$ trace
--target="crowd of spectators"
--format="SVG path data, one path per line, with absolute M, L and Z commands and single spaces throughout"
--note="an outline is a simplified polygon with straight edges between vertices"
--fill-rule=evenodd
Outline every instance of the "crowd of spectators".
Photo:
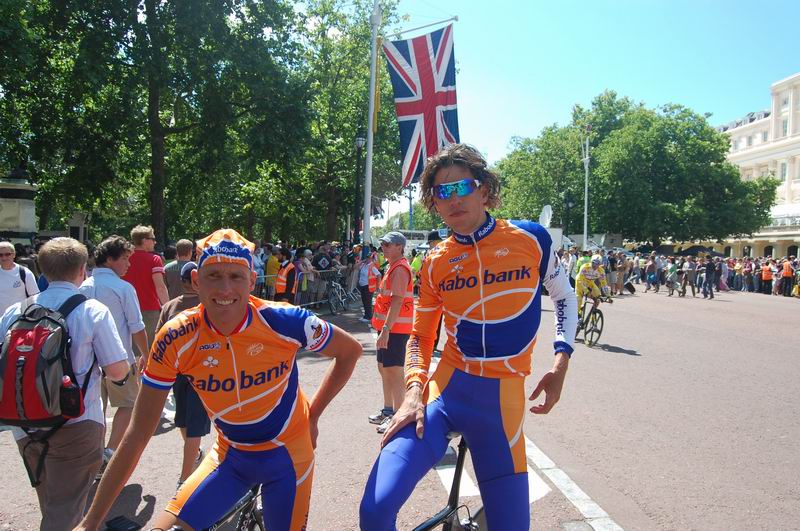
M 690 290 L 693 297 L 702 294 L 704 298 L 713 298 L 714 292 L 725 291 L 751 292 L 788 297 L 800 297 L 800 264 L 795 256 L 786 256 L 779 259 L 771 257 L 741 258 L 714 256 L 708 254 L 697 256 L 667 256 L 653 252 L 649 253 L 616 251 L 606 251 L 602 249 L 595 252 L 601 258 L 611 296 L 626 294 L 625 284 L 644 284 L 644 291 L 657 293 L 663 288 L 671 295 L 685 296 Z M 573 248 L 568 251 L 559 251 L 563 265 L 570 271 L 573 282 L 582 265 L 589 262 L 594 253 Z

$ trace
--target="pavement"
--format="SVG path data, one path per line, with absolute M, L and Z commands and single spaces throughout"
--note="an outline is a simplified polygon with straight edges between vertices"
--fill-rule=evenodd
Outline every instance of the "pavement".
M 798 300 L 754 294 L 721 293 L 712 301 L 649 293 L 640 293 L 620 297 L 611 305 L 602 305 L 606 326 L 598 345 L 591 349 L 578 342 L 560 402 L 548 416 L 528 415 L 524 431 L 528 453 L 533 530 L 705 530 L 800 529 L 800 485 L 795 478 L 800 467 L 800 418 L 798 346 Z M 309 530 L 357 530 L 359 502 L 369 471 L 379 450 L 380 437 L 365 419 L 383 404 L 375 362 L 374 336 L 354 311 L 329 319 L 354 334 L 366 348 L 351 380 L 321 418 Z M 123 514 L 145 525 L 173 494 L 180 464 L 181 439 L 166 410 L 161 425 L 109 517 Z M 37 529 L 39 508 L 10 434 L 0 432 L 0 460 L 6 469 L 0 487 L 0 529 Z M 398 529 L 410 529 L 445 505 L 452 467 L 446 462 L 423 479 L 398 516 Z M 526 381 L 529 393 L 551 364 L 552 306 L 545 297 L 543 322 L 534 356 L 534 374 Z M 298 358 L 303 389 L 311 395 L 330 361 L 304 351 Z M 473 509 L 479 502 L 470 464 L 462 486 L 463 502 Z M 202 442 L 206 448 L 213 442 L 209 436 Z

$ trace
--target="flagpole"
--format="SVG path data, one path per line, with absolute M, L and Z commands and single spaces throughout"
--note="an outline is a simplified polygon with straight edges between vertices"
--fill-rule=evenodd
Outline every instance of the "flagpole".
M 459 21 L 458 16 L 453 16 L 453 17 L 440 21 L 431 23 L 421 26 L 405 30 L 399 31 L 395 33 L 390 34 L 391 37 L 398 38 L 403 34 L 441 24 L 453 21 Z
M 362 257 L 370 256 L 366 244 L 371 244 L 371 201 L 374 136 L 374 127 L 375 91 L 377 72 L 377 44 L 378 32 L 382 19 L 382 13 L 378 0 L 374 0 L 373 10 L 370 19 L 372 29 L 371 40 L 371 66 L 368 115 L 367 142 L 367 149 L 365 169 L 363 240 L 364 245 L 362 251 Z

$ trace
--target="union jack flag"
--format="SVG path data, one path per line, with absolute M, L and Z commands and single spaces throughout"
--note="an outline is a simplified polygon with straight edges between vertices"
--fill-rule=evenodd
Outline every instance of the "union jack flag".
M 445 145 L 459 142 L 457 109 L 455 65 L 451 24 L 441 29 L 412 39 L 386 42 L 383 46 L 392 83 L 401 142 L 403 187 L 417 181 L 423 169 L 426 158 L 432 156 Z

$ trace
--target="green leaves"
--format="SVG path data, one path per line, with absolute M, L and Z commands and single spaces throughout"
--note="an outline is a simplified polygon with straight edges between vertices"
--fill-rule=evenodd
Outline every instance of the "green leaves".
M 738 168 L 726 161 L 728 139 L 709 125 L 706 118 L 681 105 L 669 104 L 657 109 L 648 109 L 608 91 L 594 99 L 590 110 L 575 106 L 571 125 L 547 127 L 536 139 L 517 139 L 515 149 L 496 166 L 505 183 L 503 215 L 535 218 L 544 204 L 553 205 L 554 220 L 564 220 L 570 233 L 581 232 L 584 170 L 580 157 L 580 136 L 591 123 L 592 162 L 589 189 L 590 232 L 620 233 L 627 239 L 657 243 L 669 238 L 676 241 L 717 240 L 733 235 L 751 234 L 768 222 L 777 182 L 772 179 L 745 182 L 740 179 Z M 576 204 L 571 210 L 565 207 L 568 197 Z

